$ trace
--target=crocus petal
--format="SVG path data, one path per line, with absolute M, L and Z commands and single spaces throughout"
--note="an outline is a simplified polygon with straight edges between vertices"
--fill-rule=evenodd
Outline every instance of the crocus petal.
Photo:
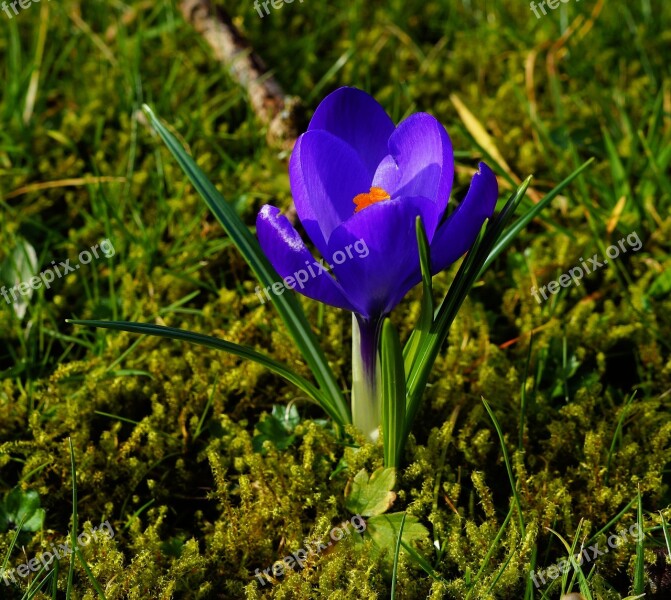
M 399 124 L 389 140 L 389 155 L 382 160 L 374 176 L 373 185 L 386 190 L 393 198 L 406 196 L 415 197 L 420 196 L 434 200 L 437 219 L 441 217 L 446 207 L 452 184 L 454 173 L 453 153 L 450 139 L 442 124 L 429 114 L 419 113 L 412 115 Z M 425 222 L 428 239 L 431 240 L 435 231 Z
M 297 282 L 290 287 L 306 296 L 327 304 L 352 311 L 356 308 L 347 300 L 340 286 L 329 273 L 325 272 L 309 251 L 298 233 L 284 215 L 275 207 L 265 204 L 259 213 L 256 224 L 258 238 L 262 249 L 275 269 L 285 281 L 284 285 L 288 288 L 286 278 L 291 277 Z
M 479 166 L 479 171 L 474 175 L 468 193 L 462 202 L 439 228 L 435 235 L 430 247 L 432 271 L 435 274 L 445 269 L 468 250 L 476 238 L 485 219 L 492 216 L 498 196 L 498 185 L 495 174 L 485 163 L 481 162 Z
M 355 206 L 353 200 L 356 195 L 370 191 L 371 178 L 364 165 L 353 148 L 344 141 L 325 131 L 310 131 L 299 137 L 292 154 L 290 164 L 290 182 L 297 213 L 308 234 L 321 253 L 324 255 L 331 232 L 354 213 Z
M 329 244 L 329 253 L 336 277 L 350 301 L 358 307 L 357 312 L 367 318 L 378 317 L 391 311 L 409 289 L 401 289 L 401 283 L 410 278 L 412 273 L 420 273 L 415 228 L 415 218 L 431 208 L 432 200 L 417 197 L 389 200 L 375 204 L 361 211 L 333 231 Z
M 386 190 L 392 197 L 400 197 L 395 191 L 400 188 L 401 172 L 399 166 L 393 156 L 387 155 L 379 164 L 374 175 L 372 186 L 378 187 Z
M 355 88 L 343 87 L 330 94 L 318 105 L 307 131 L 318 130 L 328 131 L 348 144 L 354 149 L 366 167 L 371 179 L 380 161 L 390 152 L 387 143 L 395 128 L 394 123 L 379 103 L 368 94 Z

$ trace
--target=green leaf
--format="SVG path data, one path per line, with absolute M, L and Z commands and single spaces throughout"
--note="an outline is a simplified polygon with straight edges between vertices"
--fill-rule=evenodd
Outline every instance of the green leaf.
M 346 509 L 356 515 L 367 517 L 381 515 L 389 509 L 395 500 L 396 494 L 392 491 L 395 484 L 396 470 L 391 468 L 379 468 L 369 477 L 364 468 L 353 479 L 351 490 L 346 499 Z
M 144 105 L 144 110 L 153 126 L 194 186 L 231 239 L 263 286 L 268 287 L 281 279 L 266 257 L 257 241 L 237 214 L 175 138 L 160 121 L 148 106 Z M 295 343 L 306 361 L 323 393 L 320 402 L 328 414 L 340 425 L 351 423 L 350 411 L 334 375 L 315 337 L 299 303 L 293 294 L 285 293 L 280 295 L 272 294 L 271 301 L 278 311 Z
M 385 466 L 394 468 L 399 466 L 404 441 L 406 390 L 404 365 L 399 336 L 391 322 L 388 318 L 383 321 L 381 340 L 381 372 L 382 396 L 381 401 L 384 462 Z
M 416 220 L 416 232 L 422 277 L 423 291 L 422 302 L 420 316 L 418 323 L 405 346 L 403 352 L 405 372 L 410 372 L 416 358 L 418 348 L 426 338 L 433 324 L 434 312 L 434 307 L 432 281 L 430 262 L 430 249 L 427 237 L 419 215 Z
M 214 337 L 177 328 L 161 326 L 147 323 L 140 323 L 120 321 L 106 321 L 69 319 L 65 322 L 75 324 L 156 336 L 187 342 L 223 351 L 260 364 L 282 377 L 303 391 L 313 400 L 321 406 L 334 420 L 338 421 L 338 414 L 332 411 L 331 405 L 325 401 L 323 394 L 311 383 L 285 366 L 271 358 L 264 355 L 251 348 Z
M 445 298 L 438 309 L 430 332 L 420 343 L 416 353 L 416 358 L 407 377 L 407 401 L 405 438 L 408 435 L 417 412 L 430 374 L 441 347 L 449 335 L 449 330 L 459 309 L 473 285 L 500 253 L 512 243 L 522 229 L 555 197 L 592 163 L 591 158 L 564 180 L 531 209 L 512 226 L 506 229 L 509 222 L 526 193 L 531 177 L 527 178 L 511 196 L 499 214 L 488 223 L 466 256 Z
M 458 310 L 475 280 L 472 266 L 485 235 L 484 224 L 483 229 L 462 264 L 450 288 L 448 294 L 439 307 L 434 323 L 428 335 L 424 337 L 417 350 L 415 360 L 407 377 L 406 428 L 404 437 L 407 438 L 421 403 L 423 392 L 440 349 L 449 332 L 449 326 L 455 317 Z

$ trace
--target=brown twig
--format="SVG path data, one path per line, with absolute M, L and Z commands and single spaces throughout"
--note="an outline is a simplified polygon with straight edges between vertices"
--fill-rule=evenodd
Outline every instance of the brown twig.
M 227 66 L 233 76 L 247 92 L 252 108 L 259 119 L 267 128 L 267 138 L 270 145 L 288 150 L 292 148 L 300 132 L 303 110 L 300 99 L 286 95 L 277 81 L 237 28 L 228 14 L 220 8 L 212 6 L 209 0 L 181 0 L 181 10 L 185 19 L 192 24 L 212 48 L 215 58 Z

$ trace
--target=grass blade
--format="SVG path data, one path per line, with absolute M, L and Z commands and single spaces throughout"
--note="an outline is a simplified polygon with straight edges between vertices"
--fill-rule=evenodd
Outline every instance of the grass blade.
M 489 565 L 490 560 L 500 541 L 514 511 L 514 507 L 511 507 L 498 532 L 495 538 L 492 542 L 486 554 L 476 575 L 472 580 L 472 586 L 467 595 L 465 600 L 469 600 L 475 588 L 474 589 L 475 584 L 483 573 L 485 568 Z M 513 557 L 512 552 L 508 560 Z M 500 570 L 499 575 L 503 573 Z
M 401 539 L 401 545 L 411 557 L 413 561 L 433 579 L 436 581 L 440 581 L 447 584 L 447 581 L 433 569 L 428 561 L 416 550 L 412 546 Z
M 659 510 L 661 519 L 661 523 L 666 545 L 668 556 L 671 556 L 671 535 L 669 531 L 668 525 L 665 519 L 663 512 Z
M 615 449 L 616 444 L 620 436 L 624 423 L 625 418 L 628 416 L 630 406 L 636 395 L 637 391 L 636 389 L 627 401 L 624 406 L 616 427 L 608 454 L 606 473 L 604 479 L 605 484 L 608 485 L 609 481 L 612 459 Z
M 522 380 L 520 392 L 520 418 L 519 431 L 518 450 L 522 451 L 524 446 L 524 434 L 527 410 L 527 403 L 526 384 L 528 377 L 529 369 L 531 358 L 534 338 L 532 333 L 529 342 L 529 347 Z
M 57 600 L 58 584 L 58 579 L 59 561 L 57 558 L 54 562 L 52 581 L 52 600 Z
M 19 523 L 17 524 L 16 529 L 13 535 L 3 561 L 2 567 L 0 570 L 0 577 L 4 577 L 6 573 L 6 568 L 12 553 L 14 547 L 22 529 L 25 522 L 29 514 L 25 513 L 22 517 Z
M 645 571 L 644 548 L 644 535 L 639 535 L 636 544 L 636 558 L 634 570 L 634 576 L 633 591 L 636 596 L 644 593 L 645 585 Z M 644 532 L 643 525 L 643 518 L 642 497 L 639 489 L 637 499 L 638 503 L 637 516 L 638 529 L 641 534 Z
M 408 513 L 404 513 L 400 526 L 396 545 L 393 565 L 392 578 L 392 584 L 390 596 L 390 600 L 395 600 L 396 596 L 397 571 L 398 567 L 398 563 L 405 520 Z
M 83 556 L 79 548 L 76 548 L 75 553 L 86 573 L 99 598 L 102 600 L 106 600 L 104 593 L 99 583 L 96 579 L 94 575 Z
M 71 537 L 72 551 L 70 557 L 70 561 L 67 581 L 66 594 L 66 600 L 70 600 L 73 588 L 74 570 L 76 556 L 75 551 L 77 547 L 78 514 L 77 507 L 77 494 L 76 471 L 76 465 L 74 451 L 71 438 L 68 438 L 71 458 L 72 488 L 72 499 L 73 505 Z
M 34 578 L 24 594 L 21 598 L 21 600 L 32 600 L 36 595 L 49 581 L 51 578 L 52 582 L 55 578 L 55 571 L 48 572 L 42 578 L 42 576 L 46 571 L 46 567 L 42 566 L 37 572 Z
M 568 572 L 563 573 L 562 582 L 562 594 L 571 590 L 573 586 L 576 576 L 577 578 L 580 591 L 585 600 L 592 600 L 592 596 L 589 587 L 589 580 L 593 571 L 586 577 L 581 567 L 575 558 L 575 549 L 577 548 L 581 530 L 583 525 L 583 520 L 581 520 L 578 525 L 573 541 L 571 545 L 556 531 L 548 527 L 547 529 L 557 537 L 562 543 L 568 554 L 568 559 L 574 570 L 571 580 L 567 587 Z M 581 546 L 581 552 L 584 552 L 584 546 Z
M 490 406 L 486 400 L 482 397 L 482 401 L 493 423 L 500 441 L 507 472 L 510 482 L 515 503 L 518 509 L 521 535 L 525 537 L 525 527 L 520 499 L 518 494 L 517 485 L 512 470 L 511 463 L 505 442 L 502 430 Z

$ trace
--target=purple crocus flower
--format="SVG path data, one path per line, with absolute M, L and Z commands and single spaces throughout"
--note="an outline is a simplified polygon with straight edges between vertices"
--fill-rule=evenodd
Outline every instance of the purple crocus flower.
M 314 277 L 295 276 L 315 262 L 298 232 L 276 207 L 265 205 L 257 217 L 257 234 L 262 248 L 276 270 L 286 281 L 300 279 L 292 286 L 300 293 L 321 302 L 351 311 L 358 321 L 364 378 L 375 388 L 375 368 L 380 322 L 421 279 L 415 227 L 416 216 L 420 216 L 430 245 L 432 275 L 442 271 L 466 252 L 477 236 L 485 219 L 492 215 L 498 194 L 496 177 L 488 166 L 481 162 L 464 200 L 448 218 L 443 220 L 454 176 L 454 161 L 450 138 L 442 125 L 431 114 L 415 113 L 396 126 L 380 105 L 369 95 L 359 89 L 344 87 L 333 92 L 320 103 L 306 132 L 297 141 L 290 160 L 290 181 L 297 214 L 310 239 L 332 269 L 333 275 L 313 267 Z M 363 240 L 369 253 L 363 258 L 354 257 L 336 264 L 332 257 Z

